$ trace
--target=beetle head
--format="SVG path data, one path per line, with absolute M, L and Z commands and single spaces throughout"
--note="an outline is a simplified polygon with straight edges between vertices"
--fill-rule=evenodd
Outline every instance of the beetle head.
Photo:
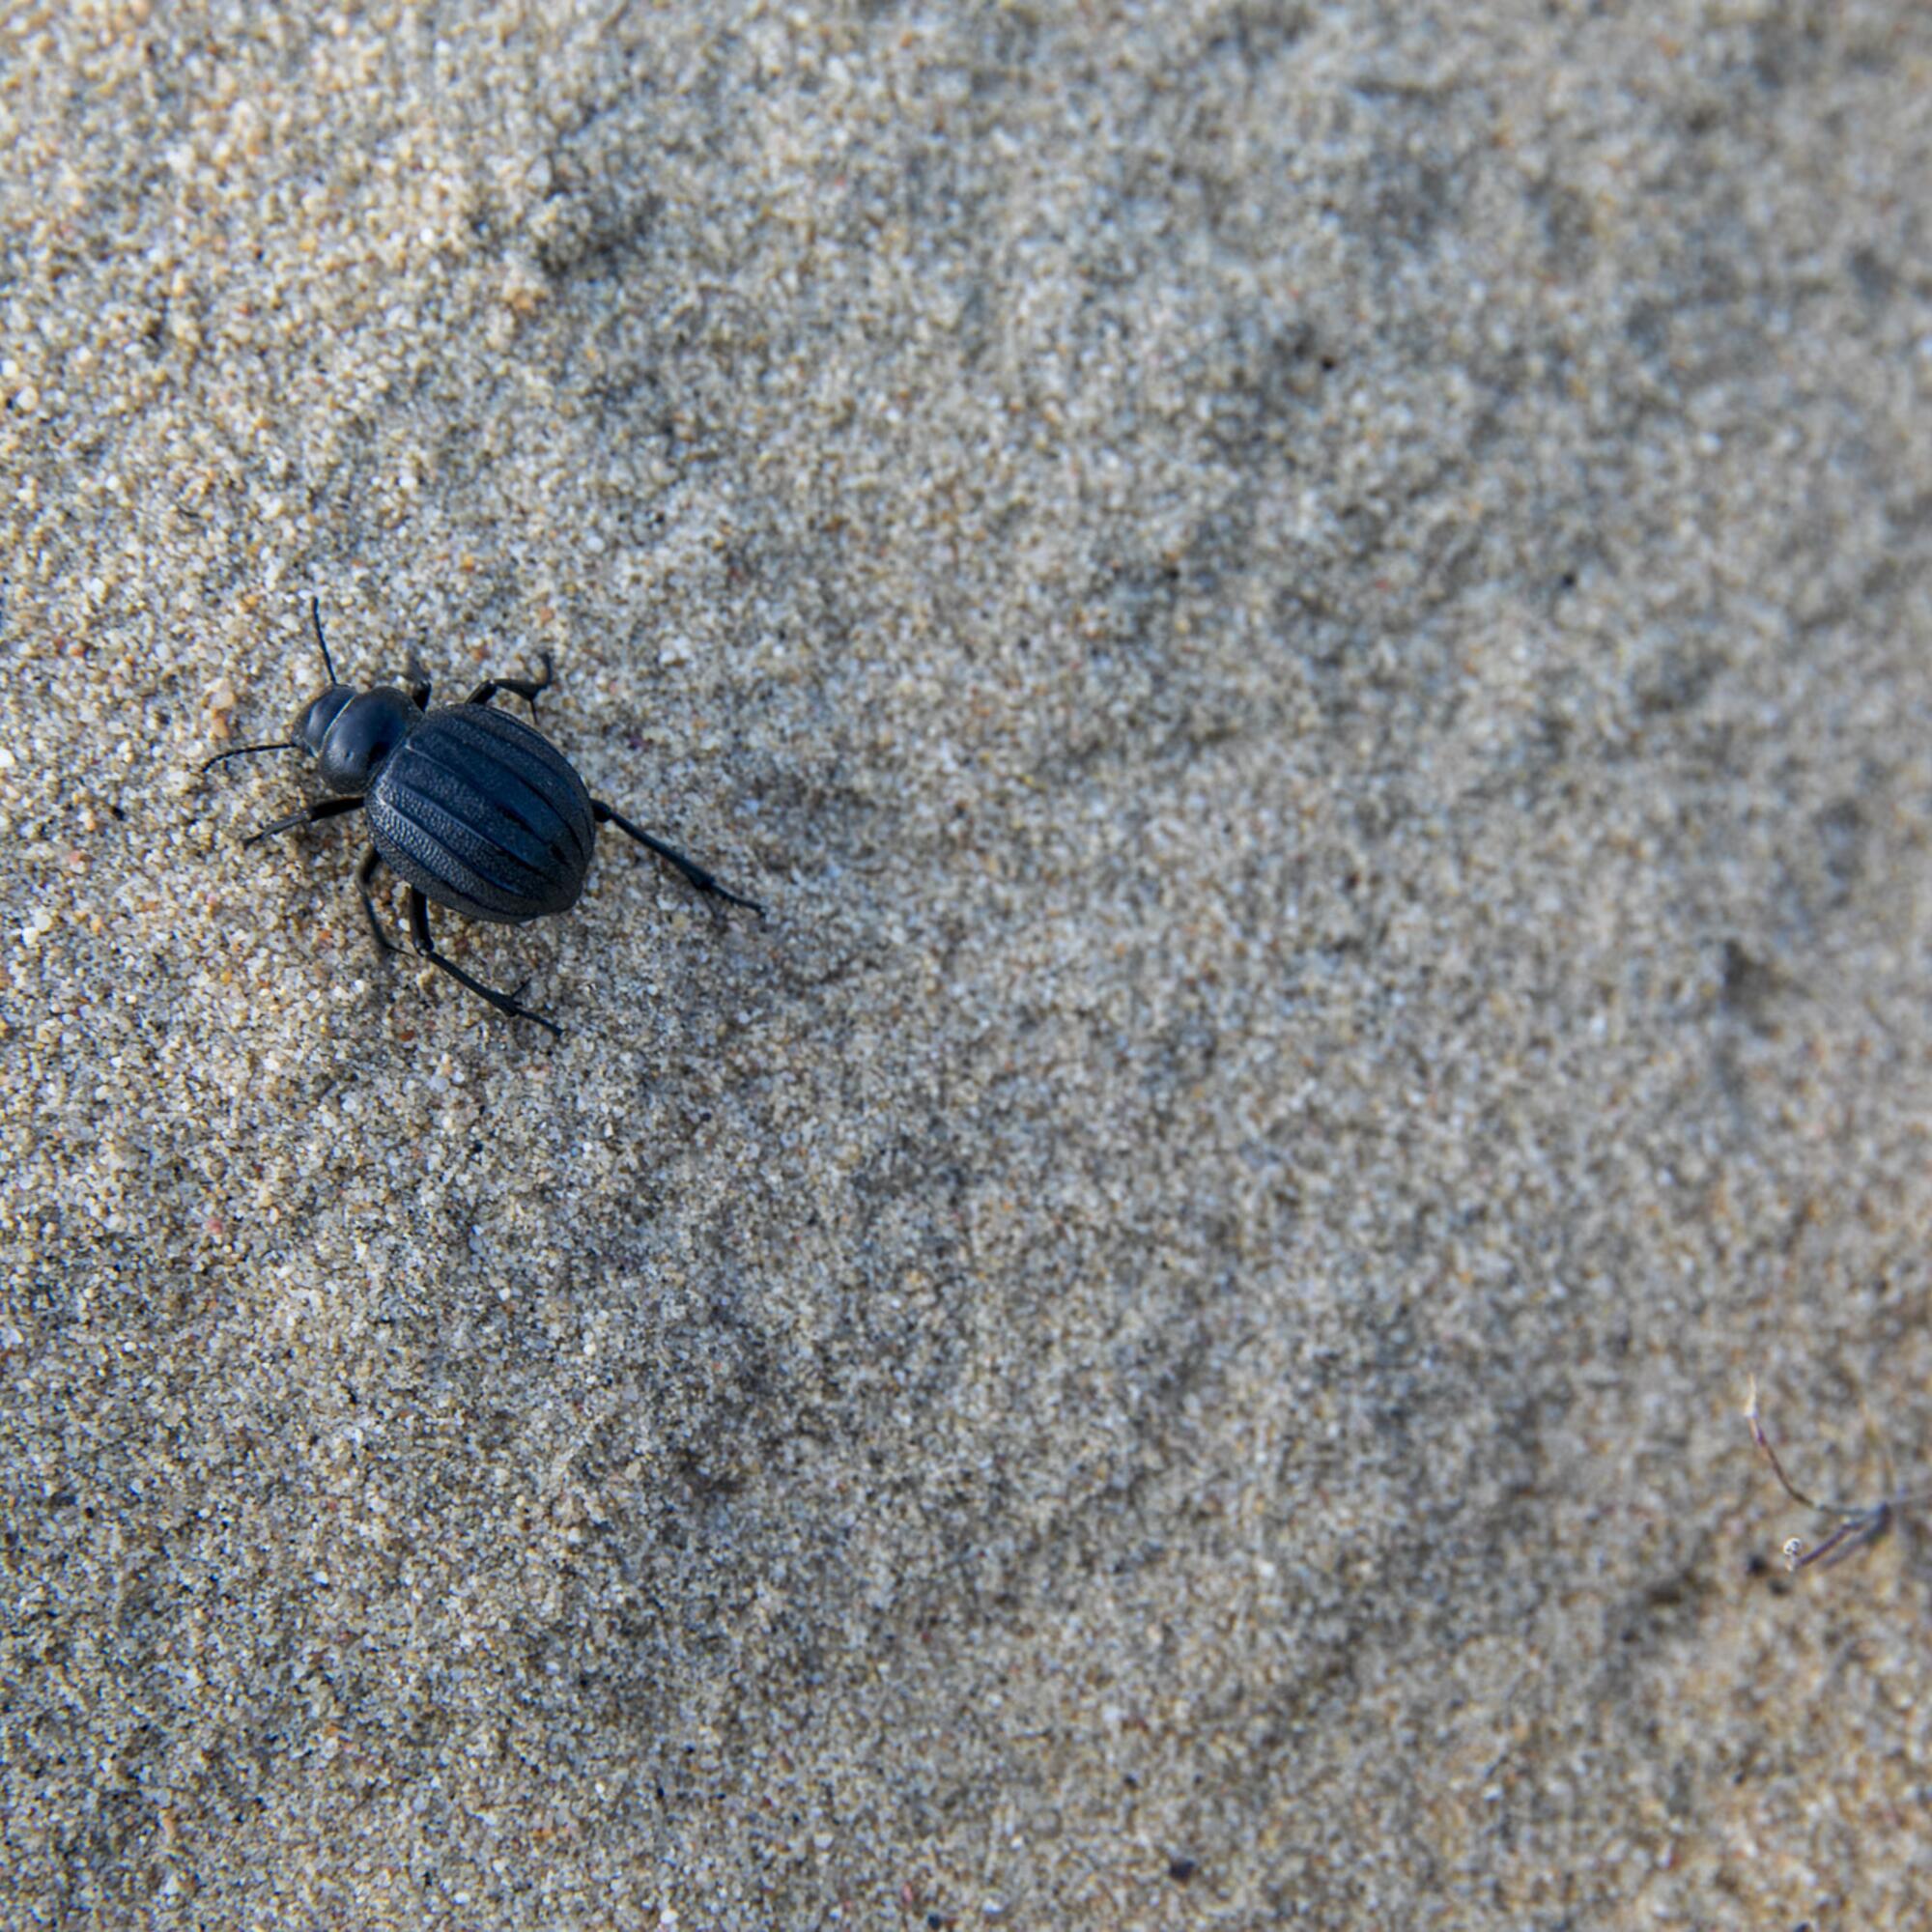
M 339 714 L 354 698 L 356 694 L 349 687 L 332 683 L 308 704 L 296 724 L 294 735 L 311 756 L 320 757 L 325 736 Z
M 422 718 L 421 710 L 403 691 L 384 686 L 359 695 L 343 686 L 333 684 L 309 703 L 298 729 L 302 743 L 318 759 L 320 776 L 331 791 L 352 796 L 365 791 L 384 762 Z

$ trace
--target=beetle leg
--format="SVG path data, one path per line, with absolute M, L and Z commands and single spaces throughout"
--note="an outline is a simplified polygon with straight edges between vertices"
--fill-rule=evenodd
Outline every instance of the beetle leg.
M 432 689 L 432 682 L 415 650 L 412 647 L 405 668 L 406 690 L 412 702 L 420 709 L 427 711 Z
M 427 898 L 419 889 L 412 886 L 409 895 L 409 917 L 412 940 L 418 952 L 506 1015 L 528 1019 L 545 1028 L 560 1040 L 563 1031 L 550 1020 L 521 1006 L 514 995 L 488 987 L 468 974 L 435 948 L 429 925 Z
M 272 835 L 332 818 L 362 808 L 363 798 L 357 796 L 326 799 L 301 810 L 260 827 L 242 841 L 244 847 Z
M 383 860 L 378 849 L 372 844 L 365 852 L 357 869 L 356 882 L 371 932 L 381 952 L 385 954 L 400 950 L 384 929 L 379 919 L 371 888 L 373 877 Z
M 554 681 L 551 654 L 546 650 L 542 654 L 543 677 L 536 680 L 504 677 L 489 679 L 477 687 L 464 702 L 470 704 L 487 704 L 499 692 L 506 691 L 525 698 L 530 706 L 533 719 L 536 715 L 536 696 Z
M 598 824 L 611 823 L 678 869 L 695 889 L 757 913 L 761 920 L 766 916 L 762 906 L 726 889 L 708 871 L 695 862 L 629 821 L 609 805 L 593 800 L 593 813 Z

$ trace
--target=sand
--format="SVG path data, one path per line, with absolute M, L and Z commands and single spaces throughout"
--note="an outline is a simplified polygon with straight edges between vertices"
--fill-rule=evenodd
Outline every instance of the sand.
M 284 14 L 137 4 L 14 9 L 0 29 L 0 1921 L 12 1926 L 1879 1927 L 1921 1924 L 1932 1887 L 1931 1568 L 1910 1521 L 1846 1565 L 1785 1577 L 1778 1545 L 1822 1524 L 1779 1494 L 1737 1414 L 1751 1374 L 1796 1481 L 1861 1499 L 1927 1476 L 1932 889 L 1932 14 L 1911 6 L 478 7 Z M 322 683 L 307 598 L 352 678 L 427 666 L 442 698 L 554 655 L 542 724 L 604 795 L 770 908 L 722 919 L 611 833 L 573 915 L 520 930 L 440 920 L 452 957 L 567 1029 L 506 1022 L 417 958 L 378 959 L 355 896 L 357 819 L 240 849 L 242 835 L 318 794 L 302 759 L 201 760 L 282 731 Z

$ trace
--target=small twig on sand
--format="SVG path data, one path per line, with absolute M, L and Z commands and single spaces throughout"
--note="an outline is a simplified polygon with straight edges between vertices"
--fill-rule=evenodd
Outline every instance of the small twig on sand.
M 1932 1494 L 1889 1495 L 1868 1504 L 1855 1505 L 1824 1500 L 1807 1495 L 1792 1483 L 1763 1428 L 1759 1409 L 1756 1383 L 1752 1377 L 1744 1413 L 1753 1440 L 1787 1495 L 1797 1504 L 1833 1520 L 1835 1525 L 1817 1546 L 1808 1548 L 1802 1538 L 1791 1538 L 1781 1548 L 1788 1570 L 1795 1571 L 1815 1565 L 1827 1569 L 1879 1541 L 1890 1531 L 1897 1514 L 1932 1503 Z

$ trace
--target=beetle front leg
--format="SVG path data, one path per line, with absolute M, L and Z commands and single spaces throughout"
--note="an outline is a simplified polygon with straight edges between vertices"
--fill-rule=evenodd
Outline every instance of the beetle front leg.
M 361 796 L 323 800 L 300 810 L 262 826 L 242 841 L 244 848 L 270 836 L 330 819 L 360 809 L 364 802 Z
M 419 710 L 427 711 L 432 692 L 432 681 L 415 650 L 412 647 L 405 669 L 405 688 L 410 697 Z
M 530 707 L 533 719 L 537 716 L 535 698 L 554 681 L 551 654 L 546 650 L 542 655 L 543 676 L 536 680 L 505 677 L 489 679 L 475 689 L 464 702 L 470 704 L 487 704 L 500 692 L 506 691 L 525 698 Z

